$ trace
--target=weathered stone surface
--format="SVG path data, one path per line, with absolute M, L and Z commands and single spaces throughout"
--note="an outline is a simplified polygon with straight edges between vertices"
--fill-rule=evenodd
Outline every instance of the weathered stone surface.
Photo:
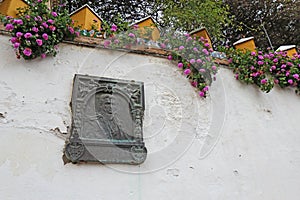
M 66 157 L 73 163 L 82 161 L 108 163 L 116 163 L 139 164 L 145 161 L 147 153 L 143 140 L 143 118 L 145 106 L 144 103 L 144 86 L 142 82 L 129 81 L 116 79 L 102 78 L 83 75 L 75 75 L 72 99 L 72 126 L 70 138 L 66 143 L 65 152 Z

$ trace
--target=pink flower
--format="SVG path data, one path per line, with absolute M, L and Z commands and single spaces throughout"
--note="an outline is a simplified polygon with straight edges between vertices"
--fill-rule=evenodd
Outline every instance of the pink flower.
M 274 83 L 277 84 L 279 83 L 279 80 L 278 79 L 274 79 Z
M 45 22 L 43 22 L 42 25 L 43 26 L 46 28 L 48 28 L 48 24 Z
M 162 44 L 161 42 L 160 47 L 164 49 L 166 48 L 166 45 L 163 43 Z
M 105 40 L 103 44 L 106 49 L 111 43 L 111 41 L 109 40 Z
M 179 62 L 181 63 L 178 63 L 178 68 L 182 68 L 183 67 L 183 63 Z
M 294 74 L 293 77 L 298 80 L 299 79 L 299 75 L 298 74 Z
M 190 62 L 192 64 L 194 64 L 196 62 L 195 59 L 191 59 Z
M 260 56 L 259 54 L 258 59 L 263 60 L 264 58 L 261 54 Z
M 51 14 L 53 17 L 57 17 L 58 16 L 56 12 L 51 12 Z
M 32 30 L 33 31 L 37 33 L 38 32 L 38 28 L 37 27 L 33 27 Z
M 252 57 L 253 56 L 256 56 L 256 52 L 251 52 Z
M 133 27 L 136 31 L 139 27 L 139 25 L 135 24 L 134 26 L 133 24 Z
M 29 56 L 32 54 L 32 50 L 31 49 L 27 47 L 27 49 L 26 47 L 23 51 L 24 55 Z
M 17 43 L 13 43 L 15 44 L 13 45 L 15 49 L 19 48 L 20 44 L 19 42 L 15 42 Z
M 209 47 L 211 45 L 209 43 L 205 43 L 204 45 L 205 47 Z
M 183 50 L 184 48 L 184 46 L 180 46 L 179 49 L 179 50 Z
M 43 33 L 45 34 L 42 34 L 43 39 L 48 40 L 48 36 L 47 33 Z
M 42 55 L 41 53 L 41 58 L 44 58 L 42 59 L 46 58 L 46 54 L 44 52 Z
M 193 51 L 198 52 L 198 49 L 195 47 L 194 46 Z
M 288 82 L 291 86 L 293 83 L 294 83 L 292 79 L 289 79 Z
M 7 31 L 10 31 L 14 29 L 14 26 L 11 24 L 7 24 L 5 28 Z
M 75 34 L 73 33 L 75 32 L 73 28 L 69 26 L 68 29 L 71 34 Z
M 192 81 L 191 84 L 193 87 L 197 87 L 198 83 L 197 81 Z
M 135 34 L 131 33 L 129 33 L 128 36 L 132 38 L 136 37 L 135 36 Z
M 185 75 L 189 75 L 191 72 L 191 70 L 189 69 L 185 69 L 184 72 Z
M 217 68 L 214 64 L 212 67 L 212 71 L 213 69 L 214 71 L 218 69 Z
M 202 63 L 202 60 L 201 59 L 197 59 L 196 62 L 198 63 Z
M 259 76 L 260 75 L 259 72 L 255 72 L 257 73 L 252 73 L 252 76 L 255 77 Z
M 200 97 L 204 97 L 205 95 L 205 93 L 201 91 L 200 90 L 199 95 Z
M 206 85 L 202 90 L 203 92 L 207 92 L 209 89 L 208 85 L 207 87 Z
M 282 69 L 286 68 L 286 65 L 284 64 L 282 65 L 281 66 Z
M 276 70 L 276 66 L 272 65 L 274 66 L 271 66 L 271 70 Z
M 10 40 L 13 44 L 17 42 L 18 41 L 16 37 L 12 37 Z
M 23 36 L 23 33 L 19 32 L 18 33 L 17 31 L 16 36 L 20 38 L 21 37 Z
M 266 84 L 267 82 L 267 80 L 266 79 L 262 79 L 261 82 L 261 84 Z
M 15 19 L 14 18 L 13 23 L 22 25 L 23 23 L 24 22 L 20 19 Z
M 40 39 L 36 39 L 36 44 L 37 42 L 38 46 L 41 46 L 43 43 L 44 42 Z
M 272 61 L 275 63 L 279 62 L 278 61 L 278 59 L 276 58 Z
M 252 70 L 255 70 L 255 68 L 256 67 L 252 66 L 251 65 L 250 70 L 254 71 Z
M 49 28 L 52 32 L 56 30 L 56 27 L 52 25 L 50 25 Z
M 30 33 L 26 33 L 25 32 L 24 37 L 27 39 L 32 37 L 32 34 Z
M 167 58 L 169 59 L 167 60 L 172 60 L 172 56 L 170 55 L 169 54 Z
M 205 55 L 209 55 L 209 51 L 208 53 L 207 49 L 203 49 L 202 51 Z
M 110 30 L 114 32 L 116 32 L 118 28 L 115 24 L 113 24 Z
M 263 65 L 265 63 L 262 61 L 258 61 L 257 64 L 259 65 Z
M 54 20 L 50 19 L 46 21 L 49 22 L 47 23 L 54 24 Z
M 237 81 L 239 79 L 239 75 L 236 73 L 234 77 L 235 77 Z
M 289 70 L 287 73 L 286 71 L 286 73 L 287 78 L 290 74 Z
M 202 73 L 206 72 L 206 70 L 202 68 L 198 71 Z
M 79 31 L 76 31 L 75 34 L 77 37 L 81 34 L 80 33 Z
M 186 40 L 186 41 L 190 41 L 194 39 L 192 37 L 188 37 Z
M 114 43 L 117 44 L 120 42 L 117 38 L 115 41 L 114 39 Z

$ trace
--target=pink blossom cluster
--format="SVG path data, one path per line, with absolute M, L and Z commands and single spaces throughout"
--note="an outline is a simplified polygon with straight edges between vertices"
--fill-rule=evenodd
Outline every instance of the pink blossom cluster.
M 258 86 L 264 91 L 268 92 L 272 89 L 274 85 L 278 85 L 283 88 L 286 87 L 295 87 L 298 91 L 300 88 L 300 54 L 295 54 L 292 56 L 288 56 L 287 52 L 279 51 L 270 51 L 266 52 L 260 51 L 256 51 L 245 53 L 240 52 L 230 49 L 228 49 L 226 53 L 229 58 L 231 58 L 230 67 L 234 70 L 236 79 L 248 83 L 256 84 Z
M 28 14 L 26 13 L 19 18 L 15 19 L 11 17 L 6 17 L 5 26 L 6 30 L 12 32 L 12 37 L 10 40 L 18 58 L 22 56 L 26 59 L 31 59 L 40 56 L 43 58 L 45 58 L 47 54 L 55 54 L 56 50 L 54 47 L 61 39 L 61 32 L 57 32 L 57 20 L 59 15 L 54 11 L 47 10 L 48 14 L 44 12 L 40 15 L 39 13 L 35 14 Z M 29 7 L 30 9 L 45 8 L 42 4 L 46 3 L 42 0 L 37 0 L 32 2 Z M 70 34 L 76 34 L 72 26 L 68 26 L 66 30 L 68 30 Z

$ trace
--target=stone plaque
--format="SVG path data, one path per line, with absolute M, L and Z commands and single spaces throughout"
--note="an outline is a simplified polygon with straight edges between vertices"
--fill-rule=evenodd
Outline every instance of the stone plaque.
M 74 79 L 72 99 L 71 105 L 72 109 L 72 124 L 70 137 L 66 143 L 64 153 L 67 160 L 73 163 L 84 162 L 118 163 L 133 164 L 140 164 L 145 161 L 147 153 L 143 140 L 143 117 L 145 105 L 144 100 L 144 86 L 142 82 L 105 78 L 76 74 Z

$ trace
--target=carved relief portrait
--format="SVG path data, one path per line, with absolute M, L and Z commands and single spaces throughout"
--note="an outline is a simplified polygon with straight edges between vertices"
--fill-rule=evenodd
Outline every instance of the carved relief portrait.
M 143 130 L 144 98 L 143 83 L 139 82 L 81 75 L 76 75 L 74 79 L 74 85 L 72 99 L 72 127 L 69 141 L 66 145 L 66 155 L 72 162 L 81 160 L 86 161 L 99 161 L 105 163 L 140 163 L 144 161 L 146 157 L 146 149 L 143 140 Z M 116 160 L 119 156 L 122 160 Z

